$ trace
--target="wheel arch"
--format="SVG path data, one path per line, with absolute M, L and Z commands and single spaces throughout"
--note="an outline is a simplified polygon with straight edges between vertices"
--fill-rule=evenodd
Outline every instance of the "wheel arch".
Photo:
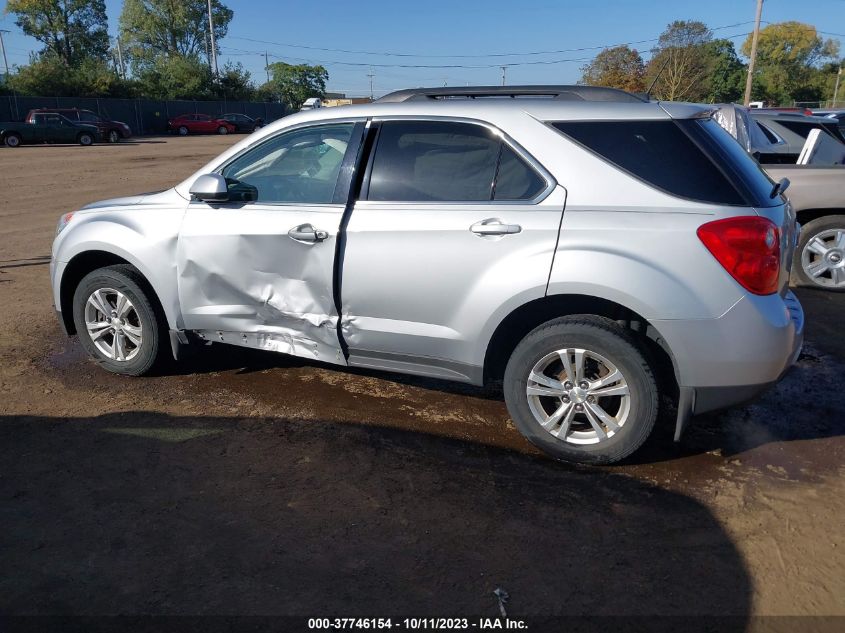
M 678 396 L 679 387 L 677 362 L 670 348 L 657 329 L 646 319 L 632 309 L 610 300 L 588 295 L 574 294 L 557 294 L 542 297 L 523 304 L 510 312 L 497 326 L 488 342 L 484 359 L 483 374 L 485 383 L 499 380 L 503 377 L 506 364 L 516 346 L 527 334 L 540 325 L 555 318 L 578 314 L 587 314 L 604 317 L 613 320 L 632 332 L 641 343 L 662 392 L 676 400 Z
M 66 264 L 61 276 L 59 290 L 59 308 L 63 324 L 66 332 L 70 335 L 77 333 L 73 318 L 73 296 L 76 289 L 83 278 L 90 273 L 98 269 L 115 265 L 126 265 L 131 267 L 140 278 L 154 308 L 166 323 L 168 319 L 158 294 L 154 287 L 142 270 L 130 261 L 112 252 L 101 250 L 88 250 L 77 254 Z
M 796 212 L 796 219 L 802 225 L 823 217 L 835 215 L 845 215 L 845 208 L 810 208 L 808 209 L 802 209 Z

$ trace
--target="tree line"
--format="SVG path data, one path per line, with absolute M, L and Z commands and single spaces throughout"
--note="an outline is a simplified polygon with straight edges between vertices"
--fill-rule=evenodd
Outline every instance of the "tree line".
M 213 100 L 264 100 L 279 101 L 296 110 L 307 97 L 324 96 L 328 72 L 323 66 L 296 65 L 280 62 L 269 64 L 270 81 L 257 84 L 240 63 L 226 63 L 215 76 L 210 63 L 208 0 L 124 0 L 118 23 L 118 40 L 111 42 L 104 0 L 7 0 L 5 12 L 14 16 L 16 25 L 27 35 L 39 41 L 44 48 L 30 56 L 29 63 L 16 68 L 0 86 L 0 92 L 34 96 L 98 97 Z M 211 9 L 215 41 L 225 38 L 234 13 L 219 0 L 211 0 Z
M 713 33 L 704 22 L 679 20 L 669 24 L 658 40 L 646 64 L 638 51 L 625 45 L 604 49 L 589 63 L 582 67 L 581 83 L 619 88 L 634 92 L 645 92 L 649 87 L 651 96 L 663 100 L 715 103 L 736 102 L 743 100 L 748 66 L 739 56 L 731 40 L 715 38 Z M 825 101 L 832 98 L 837 73 L 843 61 L 839 57 L 839 44 L 835 40 L 822 38 L 814 26 L 798 22 L 772 23 L 760 31 L 752 89 L 752 100 L 774 105 L 791 105 L 795 102 Z M 741 47 L 741 54 L 750 56 L 752 38 L 750 34 Z

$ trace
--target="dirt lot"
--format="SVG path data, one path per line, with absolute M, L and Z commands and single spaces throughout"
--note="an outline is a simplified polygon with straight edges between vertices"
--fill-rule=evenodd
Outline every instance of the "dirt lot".
M 682 445 L 673 445 L 667 425 L 633 463 L 606 469 L 568 468 L 539 456 L 513 429 L 499 392 L 405 377 L 341 371 L 280 356 L 216 347 L 154 378 L 130 379 L 108 375 L 88 362 L 76 341 L 63 338 L 52 311 L 47 266 L 57 216 L 93 200 L 170 187 L 238 137 L 156 139 L 112 146 L 0 148 L 0 596 L 0 614 L 108 614 L 497 615 L 496 587 L 510 593 L 509 614 L 717 614 L 738 616 L 741 626 L 760 627 L 749 615 L 845 614 L 845 450 L 842 381 L 845 365 L 844 296 L 801 291 L 808 314 L 808 345 L 797 366 L 782 384 L 753 406 L 695 420 Z

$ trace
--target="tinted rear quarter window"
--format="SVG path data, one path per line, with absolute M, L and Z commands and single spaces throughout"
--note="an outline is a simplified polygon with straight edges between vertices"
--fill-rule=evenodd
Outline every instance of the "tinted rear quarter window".
M 727 205 L 750 206 L 770 206 L 772 201 L 759 197 L 761 182 L 770 183 L 756 164 L 733 138 L 713 120 L 647 120 L 554 122 L 553 126 L 591 151 L 640 180 L 671 195 L 700 202 Z M 749 171 L 745 176 L 753 183 L 750 189 L 739 174 Z M 723 161 L 729 161 L 740 165 L 725 165 Z M 771 191 L 771 183 L 762 187 Z

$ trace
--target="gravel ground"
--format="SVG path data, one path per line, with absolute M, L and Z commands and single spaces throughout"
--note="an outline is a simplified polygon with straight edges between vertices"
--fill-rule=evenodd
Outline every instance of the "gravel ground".
M 614 468 L 570 468 L 543 458 L 516 433 L 498 392 L 421 379 L 331 368 L 287 357 L 217 346 L 152 378 L 129 379 L 108 375 L 88 361 L 77 342 L 63 338 L 52 311 L 47 262 L 57 217 L 92 200 L 170 187 L 239 137 L 187 137 L 90 147 L 53 146 L 0 149 L 0 573 L 0 614 L 104 614 L 497 615 L 496 587 L 510 593 L 509 614 L 669 614 L 734 615 L 751 629 L 762 626 L 756 615 L 845 615 L 845 487 L 842 380 L 845 357 L 842 318 L 845 296 L 801 290 L 808 321 L 808 344 L 797 365 L 781 384 L 752 406 L 695 419 L 682 444 L 674 445 L 666 424 L 634 461 Z

